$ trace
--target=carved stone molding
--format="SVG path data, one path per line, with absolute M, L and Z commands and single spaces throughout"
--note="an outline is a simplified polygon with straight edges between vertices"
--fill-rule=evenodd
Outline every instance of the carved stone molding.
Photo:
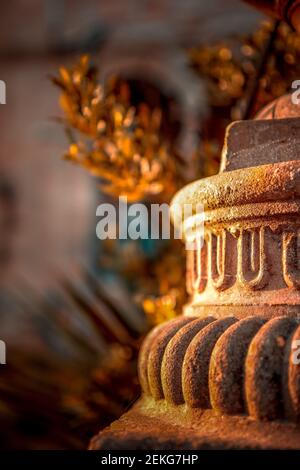
M 211 316 L 206 318 L 188 317 L 174 320 L 154 330 L 145 342 L 140 353 L 139 366 L 140 380 L 144 393 L 151 395 L 157 400 L 165 399 L 168 403 L 175 405 L 187 404 L 190 408 L 212 408 L 219 413 L 232 414 L 245 413 L 256 419 L 269 420 L 284 418 L 298 420 L 300 416 L 300 402 L 299 387 L 300 367 L 293 359 L 293 341 L 300 337 L 300 327 L 299 320 L 286 317 L 277 317 L 267 321 L 259 316 L 252 316 L 238 321 L 234 316 L 218 319 Z
M 290 300 L 293 304 L 300 299 L 299 295 L 294 290 L 300 290 L 300 266 L 298 266 L 300 259 L 300 225 L 291 226 L 287 227 L 285 224 L 274 229 L 263 226 L 232 231 L 227 227 L 215 232 L 208 230 L 202 247 L 187 252 L 187 285 L 188 291 L 192 296 L 204 293 L 207 286 L 217 291 L 223 291 L 227 289 L 243 291 L 267 290 L 274 293 L 274 302 L 278 297 L 278 288 L 285 289 L 288 296 L 289 290 L 293 289 L 290 296 Z M 274 260 L 279 262 L 274 270 Z M 277 286 L 272 289 L 272 285 Z

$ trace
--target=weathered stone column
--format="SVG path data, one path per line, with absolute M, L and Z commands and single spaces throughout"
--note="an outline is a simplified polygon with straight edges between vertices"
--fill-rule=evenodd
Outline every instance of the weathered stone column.
M 141 400 L 128 413 L 93 440 L 91 448 L 172 448 L 176 449 L 245 447 L 250 448 L 298 448 L 300 444 L 300 369 L 297 352 L 300 338 L 300 255 L 300 118 L 289 119 L 244 121 L 234 123 L 228 128 L 222 158 L 221 170 L 218 175 L 191 183 L 176 195 L 173 202 L 176 206 L 190 203 L 196 209 L 192 217 L 197 217 L 196 208 L 199 203 L 204 206 L 205 214 L 203 247 L 187 252 L 187 284 L 191 299 L 182 316 L 155 328 L 146 339 L 141 350 L 139 362 L 139 376 L 143 392 Z

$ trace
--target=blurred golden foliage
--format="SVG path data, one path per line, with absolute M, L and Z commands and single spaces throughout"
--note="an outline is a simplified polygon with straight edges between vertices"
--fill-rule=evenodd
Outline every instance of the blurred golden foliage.
M 130 101 L 130 91 L 127 83 L 116 78 L 109 79 L 104 87 L 99 83 L 97 70 L 90 65 L 88 56 L 83 56 L 77 65 L 69 69 L 61 67 L 58 77 L 53 78 L 53 82 L 63 90 L 59 101 L 65 114 L 65 123 L 71 142 L 65 158 L 82 166 L 102 181 L 101 188 L 105 193 L 116 196 L 127 196 L 129 202 L 157 195 L 169 200 L 179 187 L 180 175 L 176 159 L 167 140 L 163 136 L 161 130 L 161 123 L 162 113 L 161 109 L 152 109 L 145 103 L 140 103 L 138 107 L 133 106 Z M 72 129 L 76 129 L 81 134 L 79 139 L 75 139 Z

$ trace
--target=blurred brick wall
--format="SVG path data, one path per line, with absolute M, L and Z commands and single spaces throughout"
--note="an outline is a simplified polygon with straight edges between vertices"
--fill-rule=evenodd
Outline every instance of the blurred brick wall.
M 60 126 L 50 119 L 59 114 L 57 103 L 58 94 L 52 85 L 47 75 L 54 72 L 61 61 L 45 57 L 37 59 L 1 60 L 0 77 L 7 83 L 7 105 L 0 105 L 0 181 L 11 194 L 10 200 L 2 208 L 2 235 L 1 239 L 2 249 L 7 252 L 0 269 L 0 280 L 13 280 L 21 274 L 42 285 L 53 275 L 53 270 L 67 268 L 80 257 L 86 258 L 88 254 L 88 243 L 93 224 L 93 212 L 95 193 L 95 185 L 91 178 L 78 168 L 63 161 L 61 157 L 66 147 L 66 138 Z M 10 210 L 10 217 L 3 215 Z

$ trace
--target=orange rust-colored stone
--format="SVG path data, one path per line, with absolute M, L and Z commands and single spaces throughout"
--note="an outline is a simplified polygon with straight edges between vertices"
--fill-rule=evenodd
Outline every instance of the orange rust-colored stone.
M 257 119 L 261 120 L 293 118 L 300 117 L 300 105 L 293 101 L 292 94 L 286 94 L 274 100 L 257 113 L 256 118 Z M 296 99 L 298 100 L 298 90 Z

